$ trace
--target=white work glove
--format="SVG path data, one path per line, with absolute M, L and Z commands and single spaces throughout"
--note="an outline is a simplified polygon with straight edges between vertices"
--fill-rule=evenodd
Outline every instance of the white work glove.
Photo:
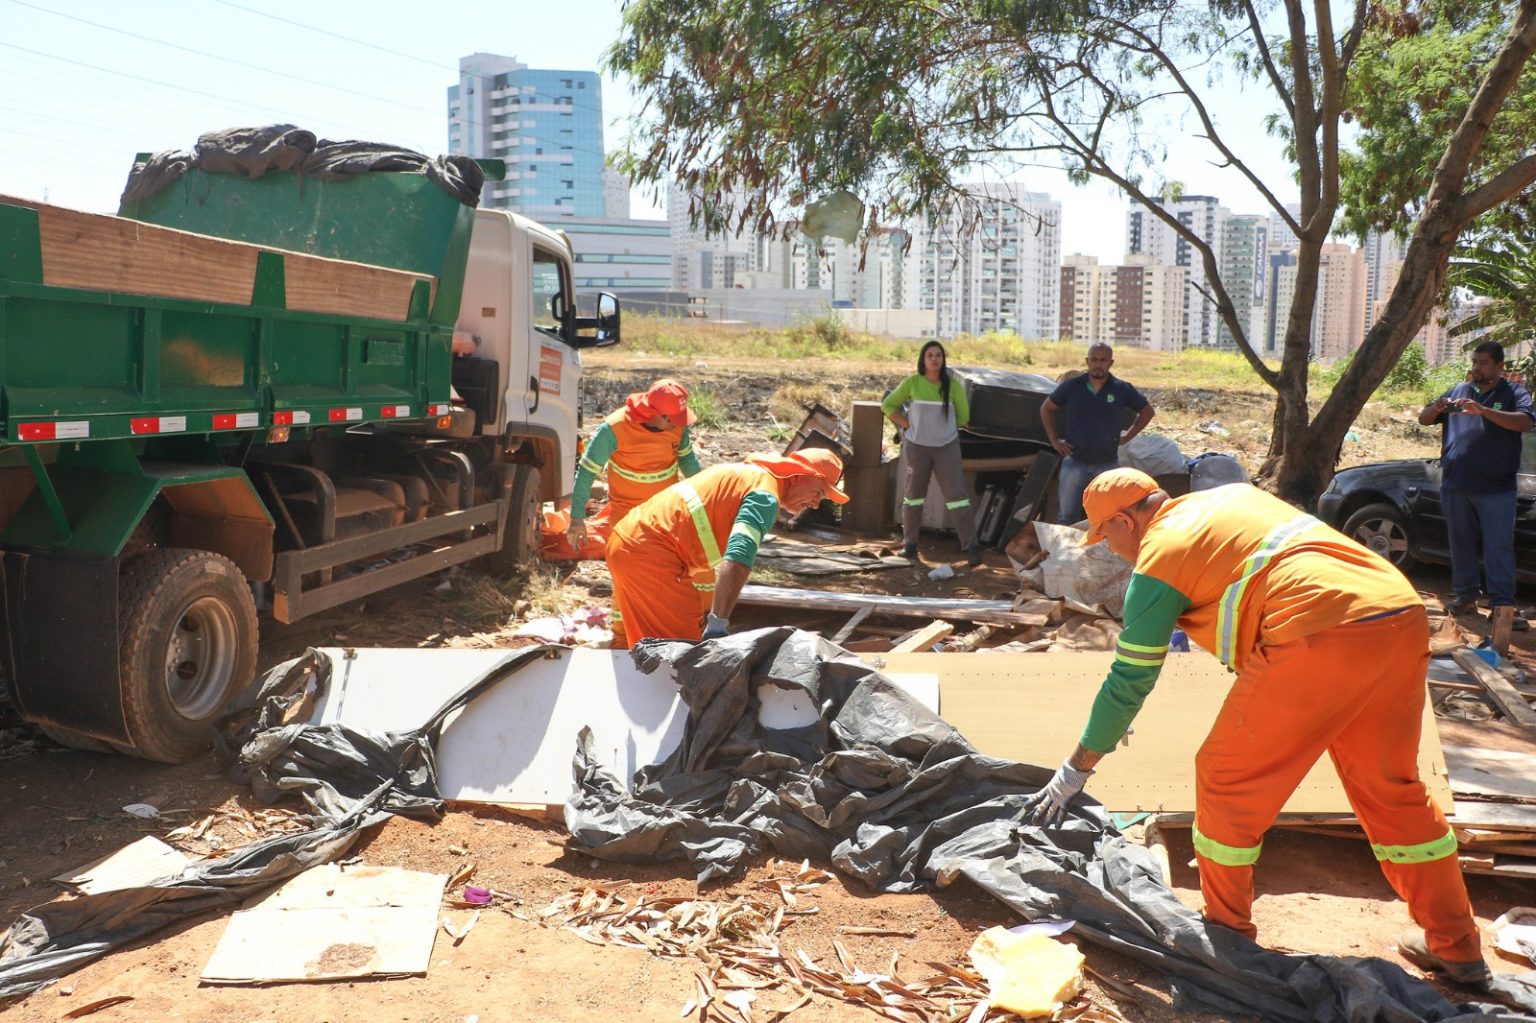
M 711 613 L 707 614 L 705 626 L 703 630 L 702 638 L 706 640 L 724 637 L 728 634 L 729 619 Z
M 584 519 L 572 518 L 566 536 L 572 547 L 578 550 L 585 544 L 587 537 L 587 531 Z
M 1055 826 L 1063 822 L 1066 818 L 1070 802 L 1084 790 L 1087 780 L 1095 771 L 1075 769 L 1065 759 L 1047 784 L 1034 795 L 1026 798 L 1025 809 L 1027 819 L 1036 825 L 1045 826 Z

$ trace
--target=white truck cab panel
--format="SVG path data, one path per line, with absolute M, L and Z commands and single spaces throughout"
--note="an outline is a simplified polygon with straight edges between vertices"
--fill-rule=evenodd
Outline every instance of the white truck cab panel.
M 477 210 L 457 330 L 480 339 L 475 356 L 496 362 L 498 403 L 495 421 L 482 423 L 481 433 L 506 437 L 533 436 L 553 441 L 559 464 L 544 466 L 546 499 L 567 495 L 574 477 L 581 364 L 579 351 L 569 344 L 551 306 L 551 298 L 558 294 L 562 311 L 573 308 L 570 245 L 563 236 L 508 210 Z

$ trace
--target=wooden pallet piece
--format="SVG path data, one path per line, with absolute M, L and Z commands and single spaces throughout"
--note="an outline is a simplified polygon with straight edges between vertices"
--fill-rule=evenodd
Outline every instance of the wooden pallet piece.
M 1483 686 L 1489 697 L 1504 716 L 1522 727 L 1536 731 L 1536 713 L 1517 690 L 1498 672 L 1469 647 L 1460 647 L 1452 655 L 1457 664 Z

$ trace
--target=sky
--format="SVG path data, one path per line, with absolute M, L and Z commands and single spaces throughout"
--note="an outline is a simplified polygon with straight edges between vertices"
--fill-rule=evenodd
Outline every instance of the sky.
M 533 67 L 600 71 L 602 55 L 621 30 L 621 0 L 459 0 L 444 7 L 400 0 L 149 0 L 0 0 L 0 193 L 112 214 L 136 152 L 189 148 L 203 132 L 239 126 L 289 122 L 324 137 L 364 139 L 407 146 L 433 155 L 446 151 L 446 88 L 457 80 L 458 58 L 478 51 L 512 56 Z M 1123 257 L 1127 201 L 1109 184 L 1073 187 L 1059 171 L 1028 167 L 1005 176 L 1062 201 L 1062 253 L 1085 252 L 1113 264 Z M 1172 122 L 1161 129 L 1170 155 L 1164 173 L 1191 194 L 1215 194 L 1236 213 L 1268 213 L 1267 205 L 1234 171 L 1215 168 L 1187 126 Z M 1215 117 L 1271 188 L 1288 199 L 1295 193 L 1277 144 L 1261 131 L 1262 99 L 1228 87 L 1220 90 Z M 604 75 L 605 148 L 621 146 L 636 102 L 626 83 Z M 637 191 L 632 200 L 633 217 L 662 217 L 664 211 Z

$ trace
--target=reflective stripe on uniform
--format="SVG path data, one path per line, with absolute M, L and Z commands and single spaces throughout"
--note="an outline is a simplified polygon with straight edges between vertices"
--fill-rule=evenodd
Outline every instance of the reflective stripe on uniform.
M 1167 653 L 1167 646 L 1150 646 L 1131 643 L 1121 639 L 1117 642 L 1116 651 L 1116 658 L 1137 666 L 1154 666 L 1164 663 Z
M 716 585 L 713 581 L 705 583 L 696 582 L 692 584 L 695 590 L 702 592 L 711 592 L 715 590 Z
M 663 469 L 653 472 L 635 472 L 624 469 L 615 462 L 609 462 L 610 471 L 631 482 L 645 484 L 661 482 L 669 479 L 678 474 L 679 470 L 679 465 L 675 462 Z
M 595 475 L 602 471 L 602 465 L 595 463 L 584 455 L 579 459 L 579 464 L 581 468 Z
M 964 498 L 956 501 L 946 502 L 946 509 L 953 510 L 968 507 L 972 504 L 968 498 Z
M 1314 516 L 1300 515 L 1272 530 L 1257 551 L 1245 559 L 1239 578 L 1224 590 L 1217 610 L 1216 631 L 1218 659 L 1226 666 L 1233 667 L 1238 629 L 1238 612 L 1250 582 L 1299 532 L 1321 523 Z
M 1250 866 L 1258 861 L 1263 843 L 1250 847 L 1238 847 L 1225 845 L 1214 841 L 1201 833 L 1197 827 L 1192 827 L 1192 842 L 1196 853 L 1217 864 L 1230 867 Z
M 739 534 L 745 535 L 752 541 L 754 545 L 760 545 L 762 541 L 762 531 L 749 524 L 741 522 L 736 522 L 729 533 L 733 536 Z
M 676 452 L 679 459 L 686 457 L 691 454 L 692 454 L 693 450 L 691 442 L 685 447 L 681 448 Z
M 921 497 L 916 498 L 904 497 L 903 500 L 903 504 L 907 506 L 922 506 L 925 502 L 925 498 Z
M 695 525 L 697 535 L 702 547 L 709 567 L 714 568 L 722 558 L 704 503 L 693 486 L 686 482 L 680 482 L 674 485 L 682 497 Z
M 1448 857 L 1458 852 L 1458 841 L 1453 831 L 1448 830 L 1446 834 L 1432 841 L 1413 845 L 1384 845 L 1372 843 L 1371 849 L 1378 861 L 1413 864 L 1430 862 Z

